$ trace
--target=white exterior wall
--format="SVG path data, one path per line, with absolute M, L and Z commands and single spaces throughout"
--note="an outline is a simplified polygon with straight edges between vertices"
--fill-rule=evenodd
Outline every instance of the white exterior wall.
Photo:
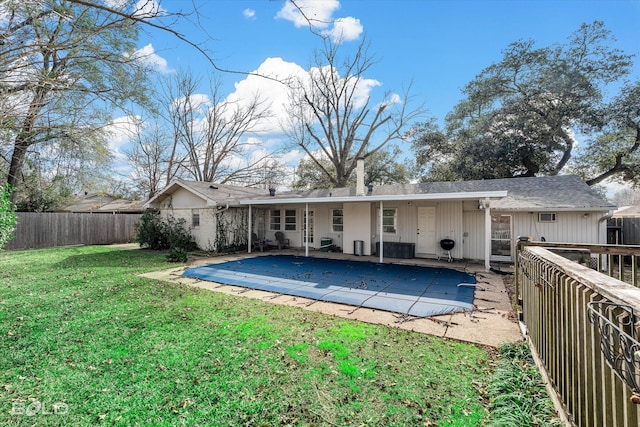
M 463 202 L 459 201 L 453 201 L 451 202 L 440 202 L 436 204 L 436 227 L 437 231 L 436 240 L 436 249 L 441 256 L 445 254 L 441 249 L 440 244 L 440 240 L 447 238 L 454 239 L 455 245 L 451 252 L 451 256 L 456 259 L 461 259 L 463 256 Z
M 463 219 L 463 258 L 471 260 L 484 260 L 485 246 L 485 211 L 478 209 L 478 203 L 464 202 Z
M 336 203 L 334 204 L 309 204 L 309 210 L 314 212 L 314 240 L 308 247 L 320 250 L 321 244 L 321 238 L 332 238 L 332 244 L 343 248 L 343 232 L 332 232 L 332 209 L 343 209 L 342 204 Z M 269 210 L 274 209 L 283 211 L 287 209 L 292 209 L 296 210 L 296 217 L 297 221 L 296 230 L 281 230 L 286 238 L 290 240 L 291 247 L 304 247 L 304 219 L 305 205 L 276 205 L 265 209 L 267 213 L 265 216 L 265 238 L 270 240 L 275 241 L 275 234 L 276 230 L 270 230 Z
M 344 229 L 342 232 L 338 231 L 334 232 L 332 229 L 332 209 L 343 209 L 342 204 L 335 203 L 337 204 L 329 204 L 317 205 L 315 215 L 317 215 L 316 222 L 316 232 L 319 237 L 319 239 L 324 237 L 332 239 L 332 244 L 343 249 L 345 248 L 343 236 L 344 234 Z M 320 240 L 318 240 L 316 248 L 320 248 Z M 352 245 L 350 249 L 354 249 Z
M 343 252 L 347 254 L 354 254 L 354 240 L 363 240 L 363 255 L 372 255 L 371 244 L 371 226 L 372 222 L 371 213 L 371 203 L 345 203 L 343 209 L 344 218 L 343 243 Z
M 186 227 L 190 229 L 191 233 L 194 237 L 199 248 L 207 250 L 212 248 L 215 237 L 215 221 L 214 210 L 211 208 L 206 208 L 206 201 L 190 192 L 183 189 L 178 189 L 168 198 L 162 202 L 160 210 L 163 217 L 167 218 L 171 216 L 176 219 L 184 219 Z M 200 225 L 197 227 L 192 227 L 192 214 L 196 210 L 200 217 Z
M 206 201 L 190 192 L 181 188 L 174 192 L 171 196 L 164 201 L 163 204 L 166 205 L 170 202 L 174 210 L 175 209 L 183 209 L 202 208 L 206 208 Z
M 445 256 L 439 245 L 440 239 L 451 238 L 456 242 L 451 254 L 456 259 L 484 260 L 485 256 L 485 211 L 478 208 L 478 201 L 442 201 L 424 202 L 390 201 L 382 203 L 384 208 L 395 208 L 397 212 L 397 233 L 385 233 L 383 241 L 417 243 L 417 213 L 419 207 L 427 206 L 436 207 L 436 256 Z M 375 244 L 380 240 L 379 231 L 379 202 L 311 204 L 309 209 L 314 211 L 314 241 L 309 247 L 319 250 L 322 237 L 331 238 L 333 244 L 341 248 L 347 254 L 353 253 L 353 240 L 364 240 L 364 254 L 369 255 L 375 253 Z M 491 214 L 511 215 L 512 219 L 513 249 L 518 236 L 529 236 L 534 240 L 539 240 L 542 236 L 550 242 L 601 243 L 606 242 L 606 222 L 598 222 L 605 212 L 591 212 L 587 215 L 583 212 L 556 212 L 556 222 L 538 222 L 538 212 L 505 212 L 491 210 Z M 293 247 L 303 247 L 303 220 L 304 204 L 274 206 L 275 209 L 295 209 L 297 213 L 297 227 L 295 231 L 283 230 L 285 237 L 289 239 Z M 344 232 L 332 232 L 331 209 L 344 209 Z M 267 217 L 265 235 L 267 239 L 275 240 L 274 231 L 268 230 L 269 221 Z M 201 213 L 201 223 L 204 227 L 205 216 Z M 420 254 L 428 257 L 434 255 Z
M 463 244 L 462 240 L 463 230 L 462 202 L 458 201 L 428 202 L 413 202 L 400 201 L 383 203 L 383 209 L 395 208 L 397 212 L 397 228 L 396 233 L 384 233 L 383 241 L 393 242 L 417 243 L 418 237 L 417 233 L 418 223 L 417 215 L 419 207 L 436 207 L 436 256 L 444 255 L 439 243 L 441 239 L 450 238 L 455 241 L 455 246 L 451 253 L 453 258 L 463 258 Z M 380 241 L 379 228 L 379 202 L 371 203 L 372 226 L 371 230 L 372 240 L 372 251 L 375 251 L 375 243 Z
M 303 227 L 303 220 L 304 204 L 302 208 L 298 205 L 293 206 L 289 205 L 275 205 L 263 209 L 265 210 L 264 226 L 264 238 L 273 242 L 275 242 L 275 232 L 280 231 L 284 234 L 284 238 L 289 239 L 290 247 L 303 247 L 303 241 L 302 235 Z M 296 210 L 296 230 L 270 230 L 270 210 L 280 210 L 281 212 L 282 227 L 284 227 L 284 211 L 284 210 L 292 209 Z M 253 211 L 254 215 L 257 210 L 254 206 Z M 263 236 L 259 233 L 256 233 L 261 237 Z
M 512 215 L 513 231 L 513 235 L 514 239 L 520 236 L 528 236 L 533 240 L 540 240 L 543 236 L 547 242 L 596 243 L 606 243 L 606 223 L 598 221 L 605 213 L 593 212 L 588 213 L 580 212 L 564 212 L 560 211 L 556 213 L 556 222 L 538 222 L 538 212 L 528 213 L 501 213 L 507 215 Z

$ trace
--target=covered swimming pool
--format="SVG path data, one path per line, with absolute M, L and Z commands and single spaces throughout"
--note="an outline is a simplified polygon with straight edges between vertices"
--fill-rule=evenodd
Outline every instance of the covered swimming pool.
M 356 261 L 282 255 L 266 255 L 190 268 L 184 271 L 183 276 L 225 284 L 324 301 L 383 310 L 418 317 L 426 317 L 472 310 L 476 280 L 474 275 L 448 268 L 395 264 L 383 264 L 366 261 Z

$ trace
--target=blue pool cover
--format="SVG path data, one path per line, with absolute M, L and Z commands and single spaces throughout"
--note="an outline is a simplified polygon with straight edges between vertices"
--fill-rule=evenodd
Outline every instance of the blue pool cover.
M 395 312 L 418 317 L 424 317 L 471 310 L 476 282 L 474 275 L 447 268 L 443 268 L 342 260 L 281 255 L 268 255 L 186 269 L 183 276 L 225 284 L 308 298 L 314 300 L 340 303 Z

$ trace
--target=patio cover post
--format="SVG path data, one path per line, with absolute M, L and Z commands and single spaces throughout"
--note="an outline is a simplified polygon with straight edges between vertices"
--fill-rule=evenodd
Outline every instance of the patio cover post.
M 248 222 L 248 253 L 251 253 L 252 245 L 252 205 L 249 205 Z
M 491 245 L 491 224 L 490 203 L 489 199 L 486 199 L 480 203 L 484 206 L 485 212 L 485 270 L 490 272 Z
M 383 202 L 381 199 L 380 203 L 379 224 L 380 224 L 379 229 L 379 236 L 380 234 L 379 243 L 379 262 L 383 264 Z
M 308 257 L 309 255 L 309 214 L 308 203 L 306 203 L 305 206 L 305 256 Z

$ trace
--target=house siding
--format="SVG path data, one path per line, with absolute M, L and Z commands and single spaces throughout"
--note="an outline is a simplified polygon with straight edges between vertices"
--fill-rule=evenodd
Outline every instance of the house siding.
M 478 260 L 484 259 L 485 247 L 485 211 L 477 209 L 477 203 L 475 210 L 467 210 L 466 205 L 463 214 L 463 259 Z
M 520 236 L 527 236 L 533 240 L 541 240 L 542 236 L 546 241 L 553 242 L 596 243 L 605 243 L 600 239 L 602 234 L 603 222 L 598 223 L 603 213 L 565 212 L 556 212 L 556 222 L 538 222 L 538 212 L 511 213 L 507 212 L 495 212 L 507 215 L 512 215 L 513 231 L 513 235 L 514 239 Z
M 459 259 L 463 257 L 463 204 L 460 200 L 453 202 L 442 202 L 436 204 L 436 226 L 437 230 L 436 245 L 436 249 L 441 256 L 445 255 L 440 246 L 440 240 L 445 239 L 452 239 L 455 243 L 454 249 L 450 251 L 453 258 Z
M 373 253 L 372 248 L 371 229 L 373 221 L 371 215 L 371 203 L 344 203 L 344 228 L 343 233 L 344 241 L 343 252 L 349 254 L 354 254 L 354 241 L 359 240 L 363 241 L 363 247 L 364 255 L 370 255 Z
M 417 244 L 418 212 L 418 207 L 436 207 L 436 254 L 415 254 L 419 257 L 431 257 L 444 255 L 439 243 L 441 239 L 450 238 L 457 242 L 451 253 L 454 258 L 461 258 L 463 253 L 463 225 L 462 202 L 458 201 L 450 202 L 417 203 L 401 202 L 395 202 L 383 203 L 383 209 L 393 208 L 397 209 L 397 228 L 396 233 L 386 233 L 382 236 L 385 242 L 400 242 Z M 371 233 L 372 237 L 371 248 L 372 253 L 375 253 L 375 243 L 380 241 L 379 224 L 379 203 L 371 203 Z

